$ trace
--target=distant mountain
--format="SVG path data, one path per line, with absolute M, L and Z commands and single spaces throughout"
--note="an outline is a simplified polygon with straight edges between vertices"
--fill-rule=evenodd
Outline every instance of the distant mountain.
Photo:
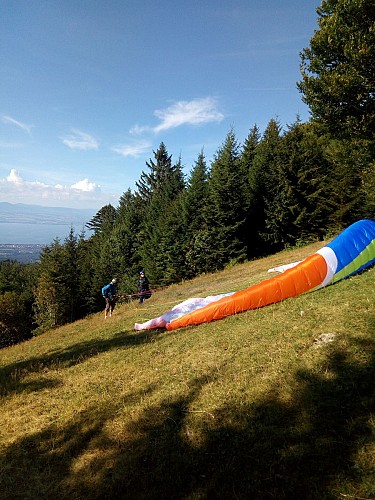
M 80 234 L 84 228 L 86 223 L 91 220 L 98 210 L 94 209 L 81 209 L 57 207 L 47 207 L 36 205 L 31 205 L 19 203 L 13 204 L 5 202 L 0 202 L 0 244 L 50 244 L 56 237 L 63 241 L 68 235 L 72 227 L 76 234 Z M 85 229 L 86 235 L 92 234 L 89 230 Z
M 31 205 L 19 203 L 15 204 L 4 202 L 0 202 L 0 223 L 18 223 L 41 224 L 69 224 L 86 223 L 96 214 L 97 210 L 93 209 L 81 209 L 58 207 L 48 207 L 36 205 Z

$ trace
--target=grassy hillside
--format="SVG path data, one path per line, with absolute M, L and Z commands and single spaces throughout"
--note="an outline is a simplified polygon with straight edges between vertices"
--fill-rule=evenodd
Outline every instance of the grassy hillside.
M 161 314 L 188 297 L 238 290 L 269 277 L 268 268 L 302 259 L 324 245 L 315 244 L 235 267 L 159 291 L 142 306 L 135 302 L 118 306 L 113 317 L 104 321 L 102 313 L 49 332 L 22 344 L 0 351 L 1 416 L 0 437 L 0 499 L 78 499 L 111 498 L 138 499 L 345 499 L 375 498 L 375 375 L 374 356 L 375 334 L 375 268 L 327 288 L 260 309 L 196 327 L 167 332 L 162 330 L 135 333 L 133 325 Z

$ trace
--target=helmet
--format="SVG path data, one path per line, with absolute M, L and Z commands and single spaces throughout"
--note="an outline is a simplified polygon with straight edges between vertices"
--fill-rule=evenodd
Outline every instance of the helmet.
M 114 284 L 115 284 L 117 280 L 116 279 L 115 277 L 114 279 L 112 279 L 111 283 Z

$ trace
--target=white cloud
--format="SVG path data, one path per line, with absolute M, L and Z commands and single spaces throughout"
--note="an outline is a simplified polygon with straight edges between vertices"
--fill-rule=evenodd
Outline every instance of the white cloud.
M 7 115 L 2 115 L 1 121 L 6 124 L 11 124 L 16 126 L 27 132 L 29 135 L 31 132 L 32 126 L 19 121 Z
M 160 119 L 161 123 L 155 127 L 135 125 L 128 131 L 133 135 L 140 135 L 149 132 L 158 133 L 167 130 L 179 127 L 183 125 L 192 125 L 196 126 L 213 122 L 219 123 L 224 119 L 224 115 L 219 110 L 217 100 L 212 97 L 207 97 L 203 98 L 197 98 L 190 101 L 178 101 L 165 109 L 154 111 L 154 115 Z
M 81 131 L 77 129 L 72 129 L 72 134 L 66 137 L 62 137 L 61 139 L 64 144 L 71 149 L 88 150 L 92 149 L 97 150 L 99 145 L 96 139 L 87 133 Z
M 218 123 L 224 119 L 224 115 L 219 111 L 217 100 L 212 97 L 206 97 L 204 98 L 197 98 L 190 101 L 177 101 L 165 109 L 161 110 L 155 110 L 154 115 L 160 119 L 160 124 L 154 127 L 147 126 L 135 125 L 130 129 L 129 133 L 134 136 L 139 136 L 146 133 L 156 133 L 186 125 L 198 126 L 204 124 L 214 122 Z M 145 153 L 152 147 L 152 142 L 144 141 L 135 142 L 119 145 L 112 148 L 113 151 L 125 157 L 136 157 Z
M 224 116 L 218 109 L 217 99 L 210 97 L 203 98 L 197 98 L 190 101 L 179 101 L 163 110 L 157 110 L 154 112 L 155 116 L 161 120 L 161 123 L 152 129 L 157 133 L 166 130 L 184 125 L 200 125 L 212 122 L 220 122 L 223 120 Z
M 23 183 L 23 179 L 19 176 L 18 172 L 14 169 L 11 169 L 10 173 L 9 174 L 6 179 L 9 183 L 13 183 L 17 185 L 21 185 Z
M 84 179 L 79 181 L 71 186 L 71 188 L 79 191 L 86 192 L 93 192 L 97 190 L 101 191 L 100 190 L 100 186 L 95 184 L 95 183 L 90 182 L 87 178 Z
M 78 181 L 70 185 L 60 185 L 62 184 L 50 185 L 36 180 L 32 181 L 25 181 L 16 169 L 12 169 L 6 178 L 0 180 L 0 200 L 12 203 L 21 202 L 31 204 L 42 204 L 53 206 L 62 206 L 82 208 L 91 208 L 115 202 L 119 197 L 102 193 L 101 186 L 90 181 L 86 178 Z
M 112 148 L 113 151 L 125 157 L 132 156 L 132 157 L 136 157 L 146 152 L 150 149 L 152 145 L 150 142 L 146 141 L 141 141 L 137 143 L 136 143 L 120 145 Z

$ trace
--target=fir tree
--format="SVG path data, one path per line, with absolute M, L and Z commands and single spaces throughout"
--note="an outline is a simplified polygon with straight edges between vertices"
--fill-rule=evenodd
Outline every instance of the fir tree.
M 41 331 L 76 320 L 80 315 L 80 309 L 82 302 L 80 280 L 80 273 L 78 255 L 78 241 L 72 228 L 68 236 L 65 240 L 65 244 L 61 244 L 59 239 L 55 239 L 53 243 L 43 249 L 39 266 L 40 273 L 34 293 L 35 299 L 35 313 L 36 319 Z
M 256 203 L 257 201 L 254 189 L 254 182 L 251 182 L 253 171 L 253 164 L 256 153 L 261 137 L 260 132 L 256 124 L 254 125 L 248 135 L 244 142 L 240 158 L 245 182 L 244 185 L 244 204 L 245 218 L 243 239 L 247 247 L 247 254 L 249 258 L 253 257 L 257 253 L 256 244 L 256 235 L 254 231 L 254 215 L 256 212 Z
M 143 172 L 140 180 L 137 184 L 140 197 L 143 203 L 142 218 L 140 236 L 140 241 L 139 252 L 141 260 L 141 266 L 145 268 L 150 279 L 155 285 L 164 281 L 164 276 L 166 272 L 166 262 L 169 258 L 165 248 L 162 244 L 162 240 L 166 238 L 166 233 L 169 229 L 167 223 L 168 217 L 168 213 L 175 200 L 184 189 L 181 161 L 179 160 L 176 165 L 172 165 L 171 156 L 168 155 L 165 145 L 161 143 L 159 148 L 154 154 L 155 162 L 151 160 L 147 165 L 151 171 L 147 174 Z
M 90 230 L 94 231 L 94 235 L 97 235 L 110 232 L 115 222 L 116 216 L 116 211 L 114 207 L 110 204 L 108 204 L 101 208 L 88 223 L 84 225 Z
M 207 254 L 207 249 L 201 249 L 198 243 L 201 239 L 202 234 L 208 232 L 208 219 L 207 215 L 210 209 L 208 198 L 209 193 L 208 188 L 208 172 L 204 154 L 202 149 L 199 155 L 194 167 L 191 172 L 188 180 L 187 187 L 182 200 L 182 211 L 185 228 L 185 247 L 184 251 L 186 271 L 188 277 L 192 277 L 203 272 L 207 271 L 204 261 L 203 256 Z M 202 258 L 198 255 L 202 253 Z
M 251 217 L 249 221 L 249 230 L 254 238 L 252 245 L 254 255 L 269 253 L 275 249 L 273 247 L 276 242 L 272 233 L 272 228 L 268 227 L 269 223 L 268 218 L 272 213 L 274 201 L 278 194 L 279 175 L 277 170 L 278 166 L 278 154 L 281 137 L 281 127 L 277 120 L 271 119 L 268 124 L 266 129 L 258 146 L 256 147 L 254 159 L 249 173 L 250 211 Z
M 245 180 L 239 154 L 239 145 L 232 129 L 227 135 L 226 139 L 221 148 L 218 149 L 211 167 L 211 173 L 209 181 L 209 196 L 210 210 L 209 214 L 210 224 L 210 230 L 212 239 L 215 243 L 211 250 L 218 269 L 230 261 L 240 261 L 246 257 L 246 247 L 243 241 L 243 230 L 246 217 L 245 192 Z
M 284 246 L 298 242 L 311 240 L 317 237 L 322 238 L 327 231 L 328 215 L 332 208 L 330 178 L 330 166 L 324 155 L 324 146 L 316 134 L 314 124 L 302 124 L 297 117 L 296 123 L 289 126 L 281 141 L 279 159 L 280 163 L 279 194 L 280 205 L 277 210 L 278 216 L 275 229 L 278 239 Z
M 119 205 L 117 211 L 116 223 L 113 232 L 114 233 L 113 244 L 116 252 L 119 256 L 119 266 L 117 275 L 121 280 L 124 289 L 129 293 L 132 291 L 130 283 L 135 279 L 141 265 L 140 261 L 139 250 L 142 243 L 141 235 L 142 231 L 142 214 L 144 209 L 142 200 L 138 194 L 132 194 L 129 189 L 120 199 Z

